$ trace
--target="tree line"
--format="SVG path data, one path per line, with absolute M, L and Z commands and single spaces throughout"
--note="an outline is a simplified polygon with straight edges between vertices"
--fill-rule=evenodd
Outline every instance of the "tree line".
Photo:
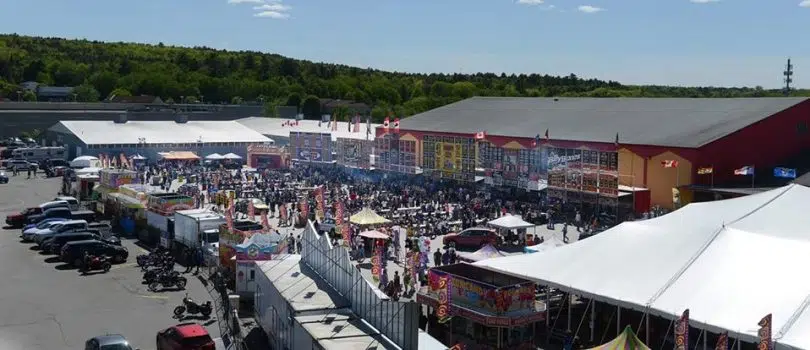
M 203 47 L 192 48 L 119 42 L 115 43 L 0 34 L 0 98 L 35 100 L 37 95 L 30 93 L 18 94 L 20 82 L 32 81 L 53 86 L 73 86 L 75 101 L 94 102 L 113 96 L 142 95 L 158 96 L 168 103 L 259 103 L 267 105 L 267 115 L 272 116 L 276 106 L 297 106 L 312 118 L 317 111 L 313 103 L 321 98 L 357 101 L 373 106 L 372 115 L 377 122 L 390 112 L 400 116 L 408 116 L 474 96 L 583 97 L 756 97 L 783 96 L 782 91 L 753 88 L 643 86 L 623 85 L 618 82 L 581 78 L 575 75 L 555 76 L 536 74 L 414 74 L 384 71 L 334 64 L 313 62 L 253 51 L 229 51 Z M 792 91 L 794 96 L 810 96 L 809 90 Z

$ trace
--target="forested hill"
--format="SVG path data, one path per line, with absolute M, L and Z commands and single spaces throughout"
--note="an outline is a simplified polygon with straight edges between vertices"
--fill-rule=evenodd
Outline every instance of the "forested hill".
M 275 105 L 300 104 L 308 99 L 325 98 L 360 101 L 374 106 L 373 115 L 380 118 L 389 110 L 400 116 L 407 116 L 472 96 L 559 96 L 618 97 L 732 97 L 781 96 L 781 91 L 752 88 L 690 88 L 659 86 L 627 86 L 617 82 L 578 78 L 575 74 L 559 77 L 537 74 L 513 75 L 484 73 L 472 74 L 409 74 L 306 61 L 258 52 L 234 52 L 201 47 L 190 48 L 126 43 L 115 43 L 8 35 L 0 35 L 0 97 L 16 95 L 19 82 L 30 81 L 57 86 L 79 86 L 76 99 L 87 101 L 103 99 L 111 94 L 154 95 L 170 101 L 203 99 L 207 102 L 240 103 L 244 101 L 257 101 Z M 795 93 L 808 95 L 807 90 Z

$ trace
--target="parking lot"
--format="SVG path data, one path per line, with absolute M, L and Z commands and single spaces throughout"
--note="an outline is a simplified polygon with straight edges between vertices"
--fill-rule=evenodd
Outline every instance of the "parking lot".
M 219 338 L 219 328 L 214 316 L 209 320 L 178 320 L 173 318 L 172 309 L 181 303 L 184 291 L 149 292 L 141 280 L 141 271 L 135 264 L 135 256 L 145 252 L 132 241 L 124 239 L 122 244 L 129 249 L 129 258 L 125 264 L 114 265 L 111 271 L 83 276 L 75 269 L 63 264 L 55 256 L 42 254 L 29 243 L 22 243 L 19 237 L 20 229 L 5 229 L 0 230 L 0 274 L 4 279 L 0 287 L 0 349 L 84 349 L 84 341 L 95 336 L 115 333 L 124 335 L 136 349 L 154 349 L 156 332 L 177 323 L 194 321 L 204 324 L 213 338 Z M 0 218 L 4 220 L 7 214 L 50 200 L 57 195 L 61 179 L 28 179 L 23 175 L 15 177 L 7 184 L 0 184 Z M 196 302 L 211 300 L 207 290 L 196 276 L 189 274 L 186 291 Z

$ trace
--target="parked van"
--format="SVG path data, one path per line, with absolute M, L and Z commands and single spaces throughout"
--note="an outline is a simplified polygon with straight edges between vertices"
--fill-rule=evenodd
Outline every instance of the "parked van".
M 65 208 L 70 209 L 69 203 L 65 201 L 52 201 L 43 203 L 36 207 L 28 208 L 21 212 L 9 214 L 6 218 L 6 224 L 15 228 L 24 226 L 29 217 L 42 214 L 47 210 L 57 208 Z M 52 216 L 56 218 L 60 216 Z

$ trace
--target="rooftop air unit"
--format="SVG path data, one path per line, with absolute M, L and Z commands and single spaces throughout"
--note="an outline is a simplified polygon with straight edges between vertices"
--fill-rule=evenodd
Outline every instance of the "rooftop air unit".
M 114 123 L 119 124 L 126 124 L 128 119 L 127 114 L 120 114 L 116 116 L 114 120 Z
M 188 122 L 188 116 L 184 114 L 180 114 L 181 115 L 177 115 L 175 118 L 176 123 L 180 124 L 184 124 Z

